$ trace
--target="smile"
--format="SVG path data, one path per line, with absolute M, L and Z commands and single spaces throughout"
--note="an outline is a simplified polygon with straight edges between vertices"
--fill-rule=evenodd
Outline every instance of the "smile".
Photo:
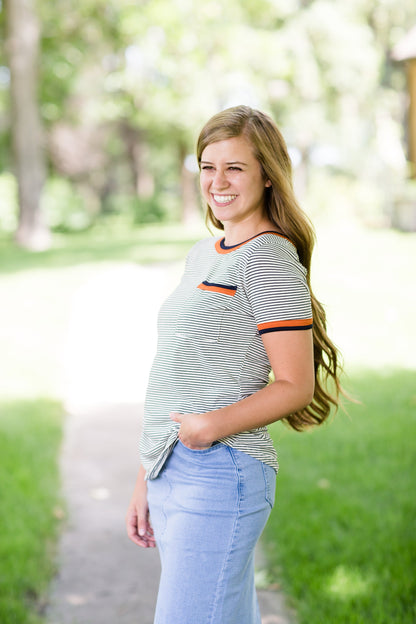
M 217 204 L 226 204 L 231 202 L 238 196 L 236 195 L 217 195 L 213 194 L 212 196 L 214 200 Z

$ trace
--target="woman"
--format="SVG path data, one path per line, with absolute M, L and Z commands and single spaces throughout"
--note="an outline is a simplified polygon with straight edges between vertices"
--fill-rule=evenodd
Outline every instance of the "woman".
M 145 419 L 140 448 L 142 462 L 126 519 L 128 536 L 141 547 L 158 546 L 163 564 L 154 624 L 257 624 L 261 622 L 254 585 L 254 548 L 273 506 L 278 459 L 266 426 L 281 419 L 297 430 L 323 422 L 337 399 L 339 390 L 337 352 L 325 332 L 325 312 L 310 291 L 309 272 L 314 237 L 312 227 L 296 202 L 292 188 L 290 160 L 281 133 L 269 117 L 244 105 L 217 114 L 204 126 L 197 143 L 201 191 L 207 205 L 207 220 L 224 231 L 224 238 L 200 240 L 190 251 L 181 283 L 161 308 L 158 327 L 159 337 L 156 357 L 151 371 L 145 407 Z M 329 377 L 334 383 L 335 395 L 328 394 L 323 381 Z

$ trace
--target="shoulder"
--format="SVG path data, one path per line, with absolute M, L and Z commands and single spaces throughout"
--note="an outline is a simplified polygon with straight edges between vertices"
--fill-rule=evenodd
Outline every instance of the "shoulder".
M 260 264 L 271 262 L 274 264 L 279 261 L 297 265 L 303 268 L 300 262 L 296 248 L 292 242 L 284 236 L 276 233 L 264 233 L 251 241 L 247 244 L 246 255 L 247 265 Z

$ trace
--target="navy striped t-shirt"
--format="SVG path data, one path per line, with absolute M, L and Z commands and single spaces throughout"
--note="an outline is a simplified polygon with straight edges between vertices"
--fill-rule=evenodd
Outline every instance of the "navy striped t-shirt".
M 189 252 L 182 281 L 161 307 L 158 320 L 158 348 L 151 370 L 146 396 L 144 422 L 140 445 L 141 462 L 146 470 L 146 477 L 152 479 L 157 476 L 178 439 L 179 424 L 172 421 L 169 416 L 170 412 L 189 413 L 204 413 L 236 403 L 264 387 L 269 382 L 270 366 L 261 336 L 265 332 L 302 330 L 312 328 L 312 316 L 310 296 L 306 280 L 306 270 L 299 261 L 295 247 L 288 239 L 276 233 L 266 231 L 238 245 L 227 247 L 222 239 L 205 239 L 196 244 Z M 247 453 L 278 470 L 276 452 L 266 426 L 223 438 L 220 442 Z

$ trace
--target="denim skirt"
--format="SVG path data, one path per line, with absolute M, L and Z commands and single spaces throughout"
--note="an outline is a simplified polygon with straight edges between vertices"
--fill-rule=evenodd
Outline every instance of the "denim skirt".
M 162 567 L 154 624 L 260 624 L 261 620 L 254 583 L 254 551 L 256 543 L 265 525 L 274 502 L 276 475 L 274 469 L 247 454 L 220 443 L 215 444 L 206 450 L 191 450 L 178 441 L 159 476 L 148 482 L 148 498 L 151 520 L 154 530 Z

